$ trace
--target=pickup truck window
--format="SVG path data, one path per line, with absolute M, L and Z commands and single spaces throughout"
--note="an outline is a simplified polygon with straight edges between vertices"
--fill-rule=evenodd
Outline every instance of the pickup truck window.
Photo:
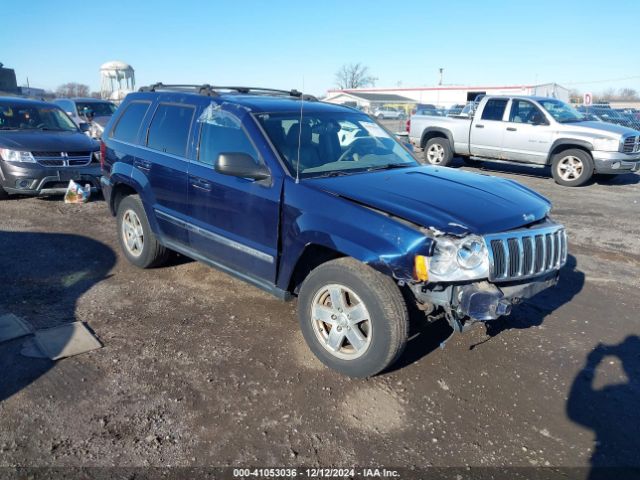
M 503 117 L 508 101 L 508 99 L 489 99 L 485 105 L 481 116 L 482 120 L 486 120 L 501 121 Z
M 245 153 L 249 155 L 258 163 L 259 159 L 259 155 L 249 138 L 240 125 L 232 122 L 225 125 L 203 122 L 201 132 L 198 157 L 198 161 L 207 164 L 212 165 L 221 153 Z
M 288 167 L 289 171 L 293 176 L 297 170 L 301 177 L 324 176 L 332 174 L 345 174 L 405 166 L 416 166 L 417 163 L 411 154 L 390 134 L 368 116 L 355 113 L 339 112 L 305 114 L 300 123 L 300 111 L 289 113 L 273 113 L 256 115 L 259 121 Z
M 545 117 L 539 109 L 535 105 L 530 102 L 523 100 L 513 99 L 509 119 L 510 122 L 527 124 L 538 125 L 545 121 Z
M 572 123 L 585 121 L 586 119 L 582 114 L 569 105 L 557 99 L 544 99 L 539 102 L 544 109 L 550 114 L 551 114 L 556 121 L 560 123 Z
M 125 142 L 132 143 L 136 141 L 139 128 L 151 102 L 134 101 L 136 102 L 131 102 L 120 116 L 111 134 L 112 138 Z
M 155 113 L 148 131 L 147 146 L 152 149 L 182 157 L 186 156 L 186 148 L 195 108 L 187 105 L 160 104 Z

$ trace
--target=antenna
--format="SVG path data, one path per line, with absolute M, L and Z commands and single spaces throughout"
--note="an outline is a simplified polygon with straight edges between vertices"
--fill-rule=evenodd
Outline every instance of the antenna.
M 302 93 L 300 97 L 300 109 L 299 130 L 298 147 L 297 151 L 296 174 L 296 183 L 299 183 L 299 173 L 300 157 L 301 145 L 302 123 L 303 118 L 304 90 L 304 77 L 303 75 L 302 84 Z

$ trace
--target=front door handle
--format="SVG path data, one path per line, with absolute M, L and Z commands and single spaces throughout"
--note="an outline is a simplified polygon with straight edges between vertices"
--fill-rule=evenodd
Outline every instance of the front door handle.
M 475 127 L 476 128 L 484 128 L 484 125 L 480 124 L 476 124 Z
M 212 186 L 211 182 L 208 181 L 200 178 L 191 178 L 190 184 L 193 187 L 201 190 L 210 191 L 212 190 Z
M 518 130 L 514 127 L 507 127 L 507 129 L 505 130 L 510 131 L 516 131 Z

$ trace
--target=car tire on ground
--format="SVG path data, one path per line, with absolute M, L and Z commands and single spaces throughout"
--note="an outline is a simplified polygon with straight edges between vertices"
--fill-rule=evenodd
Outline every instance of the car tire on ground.
M 591 178 L 594 172 L 594 164 L 591 156 L 588 152 L 578 149 L 568 149 L 553 155 L 551 168 L 553 177 L 556 183 L 564 186 L 575 187 L 583 185 Z
M 425 146 L 423 156 L 425 163 L 432 165 L 443 166 L 448 166 L 453 161 L 453 151 L 448 138 L 436 137 L 428 140 Z
M 8 199 L 9 195 L 4 189 L 1 185 L 0 187 L 0 200 Z
M 298 317 L 303 335 L 309 347 L 319 360 L 329 367 L 349 376 L 361 378 L 372 376 L 384 370 L 398 359 L 407 343 L 409 324 L 408 311 L 402 294 L 393 279 L 354 259 L 346 257 L 327 262 L 314 269 L 303 282 L 298 299 Z
M 119 242 L 122 250 L 128 261 L 141 268 L 157 267 L 167 262 L 171 252 L 158 242 L 150 227 L 143 205 L 138 195 L 131 195 L 123 198 L 118 207 L 117 218 L 117 226 Z

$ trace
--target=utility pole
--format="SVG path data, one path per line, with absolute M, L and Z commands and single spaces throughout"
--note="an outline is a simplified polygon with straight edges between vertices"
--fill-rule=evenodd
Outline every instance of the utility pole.
M 443 74 L 444 68 L 439 68 L 439 77 L 440 75 L 439 82 L 440 87 L 443 83 Z

